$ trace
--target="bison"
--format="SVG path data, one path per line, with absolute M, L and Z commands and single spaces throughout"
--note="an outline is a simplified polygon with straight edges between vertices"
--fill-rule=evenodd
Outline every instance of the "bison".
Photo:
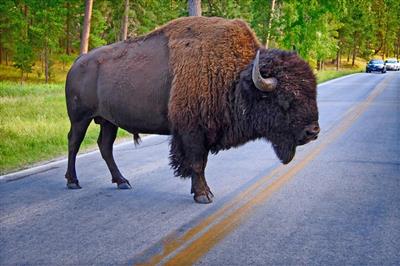
M 310 66 L 295 53 L 262 47 L 252 31 L 244 21 L 219 18 L 190 17 L 174 20 L 146 35 L 94 49 L 76 60 L 68 73 L 66 83 L 66 100 L 71 126 L 68 136 L 68 168 L 65 175 L 68 189 L 80 188 L 75 168 L 76 156 L 89 124 L 94 120 L 101 128 L 98 140 L 99 149 L 112 175 L 112 181 L 121 189 L 131 188 L 129 182 L 120 172 L 113 158 L 113 144 L 119 127 L 133 134 L 136 143 L 139 139 L 139 133 L 170 135 L 170 164 L 176 176 L 192 178 L 191 192 L 198 203 L 212 203 L 213 195 L 206 182 L 205 171 L 208 154 L 238 146 L 252 140 L 263 138 L 270 142 L 277 156 L 283 164 L 289 163 L 295 155 L 296 147 L 317 138 L 319 131 L 316 97 L 316 79 Z

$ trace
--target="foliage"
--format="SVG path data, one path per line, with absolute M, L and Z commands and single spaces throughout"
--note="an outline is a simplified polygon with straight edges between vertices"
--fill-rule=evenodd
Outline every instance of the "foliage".
M 269 47 L 288 49 L 294 49 L 314 67 L 320 66 L 324 62 L 345 56 L 354 61 L 358 55 L 366 59 L 373 57 L 400 57 L 400 1 L 392 0 L 275 0 L 275 11 L 271 13 L 271 0 L 202 0 L 203 16 L 219 16 L 229 18 L 242 18 L 249 23 L 263 44 L 269 37 Z M 54 0 L 50 1 L 34 0 L 3 0 L 0 4 L 0 58 L 18 61 L 14 65 L 29 71 L 29 61 L 32 51 L 36 60 L 41 62 L 42 68 L 38 73 L 44 73 L 47 78 L 51 72 L 51 61 L 60 60 L 64 64 L 68 61 L 63 55 L 75 57 L 79 51 L 81 30 L 84 13 L 84 1 L 76 0 Z M 136 0 L 130 2 L 128 35 L 133 36 L 142 35 L 175 18 L 188 15 L 186 0 Z M 120 40 L 124 0 L 95 0 L 93 6 L 90 40 L 90 49 Z M 22 43 L 30 43 L 31 51 L 26 47 Z M 20 54 L 24 49 L 27 53 L 26 58 Z M 24 59 L 28 64 L 23 65 Z
M 34 55 L 32 48 L 30 44 L 26 42 L 18 42 L 16 46 L 16 48 L 14 58 L 14 66 L 19 69 L 20 69 L 22 78 L 24 73 L 30 73 L 32 72 L 32 68 L 35 60 Z

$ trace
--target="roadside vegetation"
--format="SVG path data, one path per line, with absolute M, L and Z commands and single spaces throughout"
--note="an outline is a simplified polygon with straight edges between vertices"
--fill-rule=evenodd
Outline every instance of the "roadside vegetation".
M 317 74 L 317 77 L 318 83 L 326 82 L 326 81 L 344 76 L 356 73 L 359 73 L 363 71 L 360 69 L 349 69 L 347 70 L 343 70 L 339 71 L 333 70 L 328 70 L 322 71 Z
M 361 58 L 356 58 L 355 60 L 354 67 L 351 62 L 351 61 L 342 60 L 340 65 L 343 66 L 338 70 L 337 70 L 335 65 L 331 63 L 332 64 L 324 64 L 324 68 L 316 73 L 318 83 L 321 83 L 329 80 L 356 73 L 365 72 L 365 65 L 368 62 Z

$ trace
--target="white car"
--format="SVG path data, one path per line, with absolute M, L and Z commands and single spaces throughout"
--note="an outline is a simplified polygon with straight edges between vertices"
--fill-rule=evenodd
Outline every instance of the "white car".
M 396 59 L 392 58 L 390 58 L 385 60 L 386 70 L 392 70 L 396 71 L 400 70 L 399 63 Z

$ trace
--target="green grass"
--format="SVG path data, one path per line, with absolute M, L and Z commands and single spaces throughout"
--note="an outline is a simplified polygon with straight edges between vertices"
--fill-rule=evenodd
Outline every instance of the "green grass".
M 366 62 L 364 59 L 360 58 L 356 58 L 354 67 L 353 65 L 352 67 L 350 60 L 348 63 L 346 60 L 341 60 L 341 68 L 338 72 L 336 69 L 336 66 L 332 64 L 328 64 L 326 65 L 324 70 L 316 73 L 318 83 L 320 83 L 343 76 L 355 73 L 363 72 L 365 69 Z
M 19 83 L 2 81 L 0 84 L 0 173 L 10 172 L 9 171 L 27 166 L 39 161 L 48 160 L 57 156 L 66 155 L 67 151 L 67 134 L 70 126 L 66 110 L 64 91 L 64 84 L 53 84 L 49 85 L 41 84 L 26 84 L 21 86 Z M 92 122 L 89 128 L 82 146 L 83 149 L 90 147 L 96 142 L 99 131 L 99 127 Z M 127 134 L 120 130 L 119 136 L 126 136 Z
M 361 69 L 345 69 L 347 70 L 342 70 L 338 71 L 334 70 L 325 70 L 317 73 L 317 79 L 318 83 L 320 83 L 333 79 L 343 76 L 355 73 L 363 72 L 362 71 Z
M 26 81 L 35 83 L 25 83 L 21 86 L 18 80 L 18 74 L 11 70 L 10 67 L 2 66 L 0 69 L 0 78 L 8 77 L 11 81 L 0 81 L 0 173 L 2 174 L 31 165 L 38 162 L 48 160 L 60 156 L 66 156 L 67 152 L 67 134 L 70 126 L 66 110 L 64 91 L 64 83 L 48 84 L 42 84 L 43 81 L 33 77 Z M 89 149 L 94 147 L 99 133 L 99 127 L 92 122 L 84 139 L 81 150 Z M 324 81 L 360 71 L 359 69 L 347 69 L 338 72 L 334 70 L 328 70 L 317 73 L 317 78 L 319 83 Z M 129 136 L 125 131 L 119 130 L 119 136 Z M 65 72 L 63 79 L 61 69 L 59 80 L 65 79 Z
M 8 62 L 8 65 L 0 64 L 0 81 L 5 81 L 21 82 L 21 72 L 16 68 L 12 66 L 13 64 L 12 62 Z M 65 78 L 68 70 L 72 62 L 64 65 L 59 62 L 55 62 L 51 69 L 50 76 L 50 82 L 55 83 L 61 83 L 65 82 Z M 31 73 L 24 73 L 23 83 L 45 83 L 44 69 L 43 70 L 40 62 L 36 62 L 32 69 Z

